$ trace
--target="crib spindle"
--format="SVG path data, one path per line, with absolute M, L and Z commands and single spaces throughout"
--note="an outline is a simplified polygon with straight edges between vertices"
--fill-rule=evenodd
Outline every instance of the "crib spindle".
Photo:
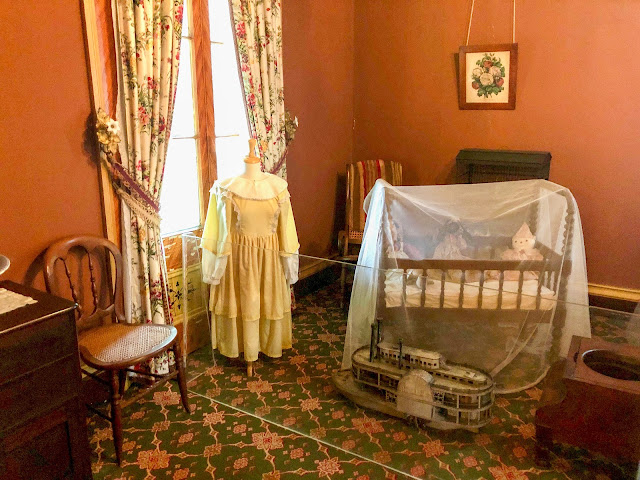
M 546 274 L 547 278 L 548 276 L 547 267 L 547 263 L 546 261 L 543 265 L 542 271 L 540 272 L 540 276 L 537 287 L 536 302 L 536 310 L 540 309 L 541 305 L 541 293 L 543 284 L 543 280 Z
M 498 310 L 502 309 L 503 292 L 504 278 L 504 270 L 500 270 L 499 279 L 498 297 L 497 302 L 497 308 Z
M 420 303 L 420 307 L 424 307 L 426 303 L 426 287 L 428 279 L 428 270 L 423 270 L 421 271 L 422 279 L 421 294 Z
M 441 282 L 440 303 L 440 308 L 444 308 L 445 288 L 445 278 L 446 280 L 445 270 L 441 270 Z
M 458 303 L 459 308 L 463 308 L 464 290 L 465 283 L 466 277 L 466 271 L 462 270 L 460 281 L 460 287 Z
M 518 285 L 517 299 L 516 308 L 519 309 L 521 308 L 522 298 L 522 294 L 524 278 L 524 271 L 520 270 L 519 274 Z
M 404 270 L 402 270 L 402 289 L 400 303 L 401 301 L 401 306 L 404 307 L 406 306 L 406 298 L 407 278 L 407 272 Z
M 478 304 L 478 309 L 482 309 L 483 292 L 485 277 L 485 270 L 481 270 L 479 283 Z
M 537 292 L 536 297 L 536 308 L 537 310 L 540 309 L 541 305 L 541 294 L 542 282 L 538 282 Z

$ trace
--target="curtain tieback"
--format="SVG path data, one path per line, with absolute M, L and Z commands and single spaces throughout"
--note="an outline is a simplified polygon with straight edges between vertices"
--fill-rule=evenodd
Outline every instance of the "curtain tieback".
M 159 203 L 136 182 L 129 174 L 122 165 L 112 160 L 110 155 L 106 155 L 107 164 L 114 188 L 119 195 L 131 209 L 151 223 L 159 227 L 160 223 L 159 209 Z
M 278 175 L 278 173 L 283 166 L 285 162 L 288 151 L 288 146 L 286 146 L 284 151 L 277 163 L 267 172 L 274 175 Z

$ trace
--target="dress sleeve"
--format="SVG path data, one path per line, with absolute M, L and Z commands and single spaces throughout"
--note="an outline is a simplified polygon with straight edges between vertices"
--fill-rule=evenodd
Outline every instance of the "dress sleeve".
M 228 256 L 231 251 L 231 246 L 228 241 L 229 231 L 229 221 L 231 218 L 231 201 L 225 193 L 217 192 L 212 192 L 209 203 L 208 210 L 203 230 L 202 241 L 202 267 L 203 281 L 214 285 L 219 284 L 221 278 L 225 270 Z
M 298 259 L 299 244 L 291 205 L 288 191 L 285 191 L 279 195 L 280 211 L 277 230 L 280 249 L 280 255 L 285 275 L 289 284 L 294 284 L 298 279 L 299 257 Z

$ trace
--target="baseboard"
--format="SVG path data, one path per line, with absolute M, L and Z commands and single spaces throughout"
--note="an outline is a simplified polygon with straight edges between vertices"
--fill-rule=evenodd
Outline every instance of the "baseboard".
M 588 286 L 588 291 L 590 295 L 610 298 L 635 302 L 640 302 L 640 289 L 634 289 L 611 286 L 595 284 L 590 283 Z
M 640 301 L 640 290 L 611 286 L 595 284 L 588 284 L 589 302 L 591 306 L 613 309 L 628 312 L 633 312 Z

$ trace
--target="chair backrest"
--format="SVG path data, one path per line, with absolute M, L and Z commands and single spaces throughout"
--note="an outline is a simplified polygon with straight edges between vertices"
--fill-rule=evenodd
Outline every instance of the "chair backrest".
M 115 244 L 103 238 L 91 236 L 77 236 L 64 238 L 50 245 L 45 254 L 44 261 L 44 276 L 47 289 L 50 293 L 64 297 L 70 297 L 79 305 L 76 311 L 78 332 L 102 324 L 105 320 L 121 322 L 125 321 L 123 298 L 123 265 L 121 253 Z M 109 275 L 110 265 L 115 266 L 115 272 L 111 272 L 113 276 Z
M 381 178 L 393 185 L 402 185 L 402 165 L 397 162 L 378 159 L 357 162 L 347 165 L 347 204 L 346 213 L 347 217 L 346 221 L 347 233 L 351 238 L 361 237 L 364 230 L 366 216 L 363 210 L 363 203 L 366 196 L 374 185 L 376 180 Z

